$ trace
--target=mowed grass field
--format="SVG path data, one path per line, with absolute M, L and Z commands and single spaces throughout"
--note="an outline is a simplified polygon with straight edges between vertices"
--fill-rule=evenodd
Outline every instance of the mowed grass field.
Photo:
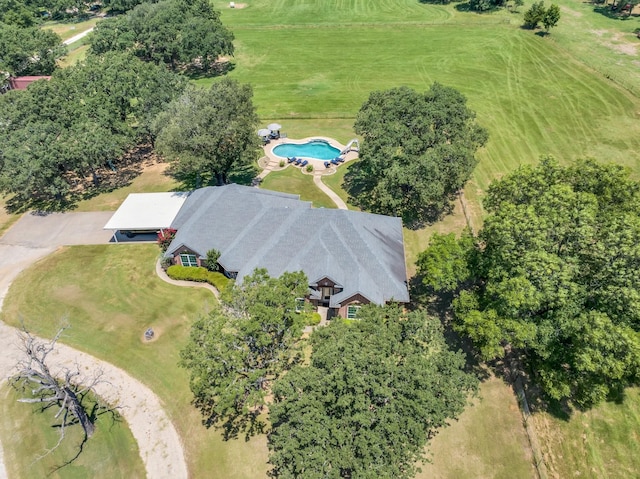
M 31 331 L 44 337 L 51 337 L 63 321 L 69 324 L 63 342 L 122 368 L 147 385 L 158 395 L 182 438 L 191 477 L 250 478 L 265 477 L 267 468 L 266 438 L 259 437 L 247 442 L 243 440 L 224 442 L 217 431 L 203 427 L 200 415 L 191 404 L 192 396 L 188 386 L 188 372 L 178 367 L 179 352 L 186 342 L 192 321 L 215 306 L 216 300 L 210 292 L 199 288 L 186 288 L 169 285 L 155 275 L 155 264 L 159 251 L 155 244 L 122 245 L 81 246 L 61 248 L 22 273 L 13 284 L 5 300 L 0 318 L 10 325 L 19 326 L 21 318 Z M 145 343 L 143 333 L 150 325 L 156 333 L 154 341 Z M 82 477 L 111 477 L 104 469 L 102 476 L 89 474 Z
M 310 3 L 299 0 L 255 0 L 240 9 L 229 9 L 227 3 L 215 2 L 223 12 L 222 19 L 236 35 L 235 68 L 229 76 L 253 85 L 258 111 L 264 121 L 279 120 L 288 134 L 301 130 L 308 132 L 310 123 L 318 122 L 316 134 L 325 134 L 321 123 L 339 122 L 346 128 L 351 127 L 356 113 L 371 91 L 406 85 L 424 91 L 435 81 L 457 88 L 468 97 L 469 105 L 478 113 L 478 121 L 490 131 L 489 143 L 479 154 L 480 163 L 467 190 L 469 200 L 479 202 L 490 181 L 525 163 L 535 163 L 541 155 L 550 154 L 565 162 L 581 157 L 593 157 L 603 161 L 615 161 L 640 173 L 640 100 L 572 55 L 568 40 L 560 44 L 553 35 L 565 35 L 562 25 L 545 38 L 520 28 L 521 15 L 504 11 L 482 15 L 457 11 L 454 5 L 436 6 L 413 1 L 395 0 L 367 3 L 352 1 Z M 341 141 L 354 134 L 350 129 L 342 134 Z M 616 21 L 603 17 L 615 29 L 619 28 Z M 298 128 L 297 120 L 303 121 L 305 126 Z
M 304 201 L 311 201 L 314 207 L 319 208 L 336 208 L 335 203 L 313 183 L 313 175 L 301 173 L 300 168 L 293 166 L 289 166 L 282 170 L 269 173 L 261 183 L 260 187 L 265 189 L 300 195 L 300 199 Z

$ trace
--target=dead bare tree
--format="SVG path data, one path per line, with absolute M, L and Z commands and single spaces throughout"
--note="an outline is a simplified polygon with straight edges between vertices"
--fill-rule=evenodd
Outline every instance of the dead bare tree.
M 55 349 L 58 340 L 66 328 L 62 327 L 50 341 L 44 341 L 33 336 L 24 327 L 20 334 L 21 348 L 25 354 L 24 358 L 19 361 L 16 367 L 17 373 L 11 377 L 11 383 L 16 389 L 24 391 L 30 390 L 31 396 L 17 400 L 26 403 L 42 403 L 45 408 L 55 406 L 59 408 L 54 418 L 60 420 L 60 436 L 57 443 L 48 453 L 56 449 L 62 442 L 65 436 L 65 427 L 70 420 L 69 413 L 82 426 L 86 440 L 91 437 L 95 430 L 95 426 L 82 402 L 84 396 L 98 384 L 105 381 L 102 378 L 102 371 L 98 371 L 91 377 L 83 376 L 76 362 L 74 370 L 67 367 L 59 367 L 56 371 L 52 371 L 52 367 L 49 363 L 49 356 Z

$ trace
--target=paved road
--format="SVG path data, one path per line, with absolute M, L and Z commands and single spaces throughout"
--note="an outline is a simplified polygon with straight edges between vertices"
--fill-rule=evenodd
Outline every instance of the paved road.
M 56 363 L 72 366 L 76 361 L 91 370 L 101 369 L 111 385 L 105 384 L 97 390 L 98 394 L 111 402 L 117 403 L 123 408 L 119 411 L 127 421 L 138 445 L 149 478 L 187 478 L 188 474 L 183 448 L 178 433 L 165 412 L 159 399 L 151 390 L 119 368 L 67 346 L 59 344 Z M 53 214 L 41 216 L 26 213 L 0 240 L 0 308 L 12 281 L 24 269 L 62 245 L 85 244 L 103 244 L 110 241 L 112 232 L 101 229 L 112 214 L 111 212 L 79 213 Z M 16 342 L 18 330 L 0 322 L 0 380 L 4 380 L 10 376 L 19 353 Z M 2 458 L 2 449 L 0 444 L 0 479 L 6 479 L 7 475 Z M 0 438 L 4 441 L 11 439 L 6 437 Z

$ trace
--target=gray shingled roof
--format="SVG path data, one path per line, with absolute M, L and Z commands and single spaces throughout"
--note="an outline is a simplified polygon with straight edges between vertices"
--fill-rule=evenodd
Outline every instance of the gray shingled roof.
M 238 283 L 257 268 L 266 268 L 270 275 L 276 277 L 287 271 L 303 270 L 312 284 L 327 276 L 345 289 L 332 297 L 331 307 L 338 307 L 340 303 L 356 294 L 360 294 L 378 305 L 390 300 L 409 302 L 407 286 L 401 219 L 385 216 L 344 210 L 312 209 L 310 203 L 301 201 L 295 196 L 235 185 L 228 186 L 203 188 L 192 193 L 172 224 L 178 231 L 166 254 L 170 256 L 183 245 L 203 257 L 213 247 L 222 252 L 219 262 L 228 271 L 238 271 Z

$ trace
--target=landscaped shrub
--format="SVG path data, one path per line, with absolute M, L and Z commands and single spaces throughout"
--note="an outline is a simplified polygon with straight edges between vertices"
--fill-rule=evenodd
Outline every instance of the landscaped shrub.
M 281 168 L 285 166 L 285 164 L 284 160 L 280 160 L 279 165 L 280 169 Z
M 213 286 L 221 292 L 222 292 L 228 288 L 232 282 L 232 281 L 221 273 L 217 272 L 210 272 L 207 276 L 207 282 Z
M 177 280 L 183 280 L 201 282 L 207 282 L 207 277 L 209 272 L 203 267 L 190 267 L 178 265 L 172 265 L 167 270 L 167 275 L 171 278 Z
M 218 260 L 221 254 L 217 249 L 211 249 L 207 252 L 206 259 L 204 265 L 209 271 L 213 272 L 218 271 L 219 266 L 218 264 Z
M 200 282 L 207 282 L 213 286 L 221 292 L 225 291 L 232 283 L 232 281 L 221 273 L 217 272 L 211 272 L 203 267 L 190 267 L 178 265 L 172 265 L 167 270 L 167 274 L 171 279 Z
M 306 170 L 308 172 L 312 172 L 314 168 L 312 165 L 307 165 Z
M 306 323 L 307 326 L 315 326 L 319 324 L 321 320 L 321 317 L 319 313 L 315 312 L 308 315 Z

